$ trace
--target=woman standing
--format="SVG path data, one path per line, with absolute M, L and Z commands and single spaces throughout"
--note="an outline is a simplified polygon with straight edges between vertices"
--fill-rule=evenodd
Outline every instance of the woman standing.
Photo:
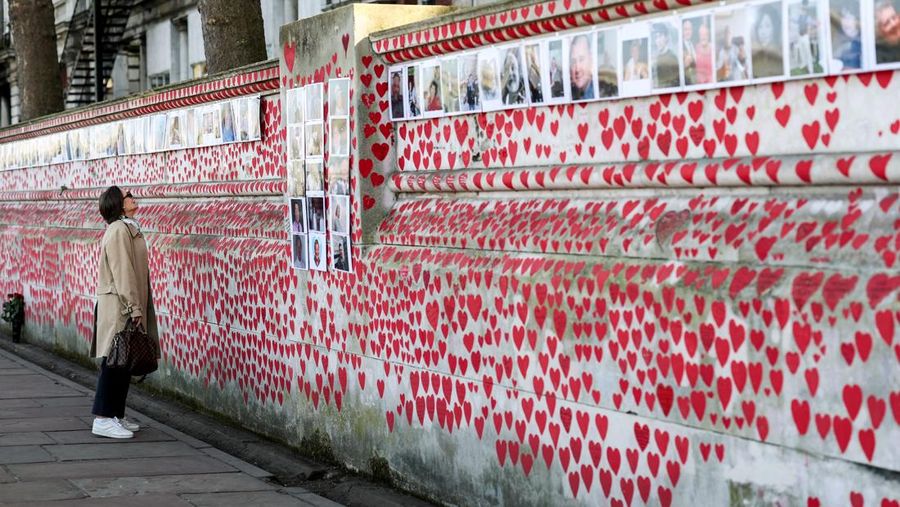
M 108 226 L 101 242 L 101 253 L 98 264 L 97 303 L 91 353 L 93 357 L 101 358 L 100 370 L 93 409 L 94 419 L 92 433 L 99 436 L 114 438 L 131 438 L 134 432 L 140 429 L 137 424 L 125 419 L 124 413 L 131 375 L 124 369 L 107 368 L 106 359 L 116 334 L 124 329 L 129 320 L 144 328 L 157 345 L 158 355 L 158 334 L 149 281 L 148 249 L 138 222 L 133 217 L 139 206 L 130 192 L 125 194 L 115 185 L 102 192 L 99 202 L 100 212 Z

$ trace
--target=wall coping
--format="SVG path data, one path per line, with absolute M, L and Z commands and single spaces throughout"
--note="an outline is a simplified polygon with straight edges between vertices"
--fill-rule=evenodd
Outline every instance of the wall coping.
M 515 41 L 520 39 L 609 22 L 710 3 L 716 0 L 621 0 L 609 2 L 601 6 L 596 5 L 588 6 L 588 2 L 572 0 L 530 0 L 526 2 L 511 0 L 503 3 L 453 12 L 449 14 L 371 34 L 373 50 L 384 57 L 387 62 L 392 64 L 472 49 L 487 45 Z
M 36 137 L 58 132 L 195 105 L 246 95 L 279 89 L 279 68 L 277 59 L 272 59 L 204 78 L 182 82 L 141 94 L 99 103 L 72 110 L 67 110 L 0 130 L 0 143 Z

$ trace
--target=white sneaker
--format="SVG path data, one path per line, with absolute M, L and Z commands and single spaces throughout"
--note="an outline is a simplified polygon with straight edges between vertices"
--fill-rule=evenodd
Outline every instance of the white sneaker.
M 132 432 L 136 432 L 140 430 L 140 425 L 124 417 L 120 419 L 114 418 L 123 428 Z
M 126 429 L 114 418 L 95 418 L 92 427 L 92 434 L 99 436 L 118 439 L 129 439 L 133 437 L 133 432 Z

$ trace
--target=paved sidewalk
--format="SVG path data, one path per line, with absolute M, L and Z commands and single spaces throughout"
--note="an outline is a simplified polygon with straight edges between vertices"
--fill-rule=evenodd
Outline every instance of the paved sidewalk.
M 334 506 L 341 505 L 301 488 L 279 486 L 268 480 L 272 474 L 129 408 L 127 415 L 143 427 L 131 440 L 116 440 L 96 437 L 91 434 L 92 391 L 0 349 L 0 505 L 55 506 L 115 506 Z

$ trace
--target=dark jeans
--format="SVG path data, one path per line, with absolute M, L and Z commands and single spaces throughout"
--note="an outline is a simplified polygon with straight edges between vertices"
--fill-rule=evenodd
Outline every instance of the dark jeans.
M 101 363 L 100 370 L 92 412 L 95 415 L 105 417 L 114 417 L 123 418 L 125 409 L 127 395 L 130 385 L 131 376 L 126 368 L 106 368 L 106 358 L 104 357 Z

